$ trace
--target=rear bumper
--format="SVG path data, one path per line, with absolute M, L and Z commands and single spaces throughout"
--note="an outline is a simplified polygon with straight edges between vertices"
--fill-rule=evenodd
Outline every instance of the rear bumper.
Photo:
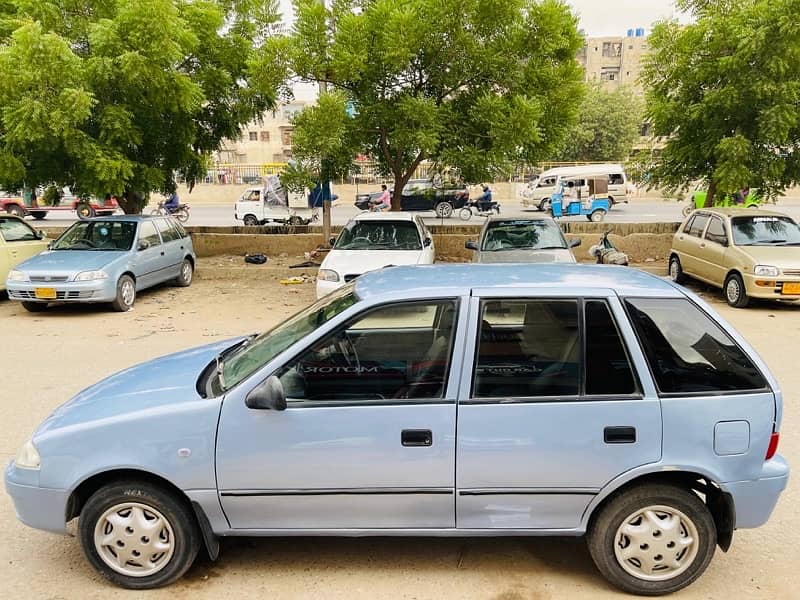
M 34 528 L 62 534 L 66 534 L 66 505 L 69 494 L 67 490 L 49 489 L 18 481 L 21 469 L 15 469 L 13 461 L 7 467 L 5 475 L 5 484 L 6 490 L 13 502 L 17 518 L 26 525 Z
M 761 478 L 748 481 L 729 482 L 722 485 L 723 490 L 730 493 L 733 498 L 736 518 L 735 525 L 737 529 L 752 528 L 758 527 L 767 522 L 775 507 L 781 493 L 787 486 L 789 475 L 789 468 L 784 458 L 777 454 L 773 459 L 765 462 Z

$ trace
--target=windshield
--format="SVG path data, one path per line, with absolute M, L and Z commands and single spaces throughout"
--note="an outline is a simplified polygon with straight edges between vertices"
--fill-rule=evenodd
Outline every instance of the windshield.
M 8 219 L 0 218 L 0 234 L 6 242 L 25 241 L 36 240 L 40 238 L 33 229 L 22 221 L 15 219 Z
M 289 347 L 357 302 L 351 285 L 347 285 L 324 297 L 312 305 L 271 330 L 258 336 L 248 343 L 241 346 L 225 359 L 218 369 L 222 391 L 230 389 L 251 375 Z
M 567 243 L 560 229 L 555 223 L 544 220 L 534 220 L 532 221 L 510 221 L 490 225 L 484 237 L 481 250 L 488 251 L 499 251 L 519 249 L 567 249 Z
M 348 224 L 341 232 L 334 246 L 334 250 L 363 250 L 367 249 L 386 250 L 420 250 L 422 247 L 417 225 L 411 221 L 382 221 L 355 221 Z
M 800 245 L 800 226 L 787 216 L 763 216 L 735 217 L 732 220 L 732 225 L 734 244 L 738 246 L 773 245 Z
M 59 237 L 52 247 L 53 250 L 81 250 L 126 251 L 131 249 L 136 232 L 136 222 L 130 221 L 81 221 L 73 225 Z

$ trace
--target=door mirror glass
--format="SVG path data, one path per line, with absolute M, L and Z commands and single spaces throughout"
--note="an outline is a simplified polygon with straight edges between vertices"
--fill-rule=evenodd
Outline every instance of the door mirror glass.
M 473 241 L 469 241 L 465 242 L 465 248 L 468 249 L 477 251 L 478 247 L 477 242 Z
M 246 397 L 245 403 L 248 408 L 258 410 L 272 410 L 281 411 L 286 410 L 287 404 L 282 383 L 280 379 L 273 375 L 253 389 Z
M 150 247 L 150 243 L 146 240 L 140 240 L 138 244 L 138 251 L 142 251 L 147 249 Z
M 424 247 L 430 247 L 432 244 L 432 240 L 430 237 L 426 237 L 423 243 Z
M 574 248 L 579 246 L 582 244 L 582 240 L 577 238 L 569 240 L 569 248 Z

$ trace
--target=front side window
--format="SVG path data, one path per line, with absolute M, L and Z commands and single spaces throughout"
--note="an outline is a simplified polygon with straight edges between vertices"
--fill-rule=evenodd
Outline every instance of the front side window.
M 276 373 L 283 385 L 287 400 L 315 402 L 320 401 L 364 401 L 379 402 L 389 400 L 438 399 L 444 396 L 449 369 L 456 319 L 456 302 L 452 300 L 393 304 L 369 311 L 318 342 Z
M 712 217 L 706 232 L 705 238 L 710 241 L 722 245 L 727 245 L 727 237 L 722 219 L 718 217 Z
M 567 249 L 567 243 L 558 225 L 549 220 L 517 220 L 519 221 L 493 222 L 487 229 L 481 245 L 481 251 L 499 251 L 521 249 Z
M 556 178 L 554 177 L 546 177 L 548 178 L 541 179 L 538 184 L 537 187 L 543 188 L 548 187 L 554 187 L 556 184 Z
M 28 225 L 20 220 L 3 218 L 0 217 L 0 236 L 7 242 L 30 241 L 39 239 L 35 231 Z
M 774 215 L 767 215 L 763 216 L 734 217 L 731 221 L 734 244 L 738 246 L 795 246 L 800 245 L 800 226 L 789 217 Z
M 413 221 L 387 221 L 383 220 L 377 221 L 365 220 L 351 222 L 342 230 L 334 246 L 334 250 L 420 250 L 422 246 L 417 226 Z
M 76 223 L 63 233 L 53 245 L 52 249 L 60 251 L 79 250 L 121 250 L 126 251 L 131 249 L 136 231 L 136 223 L 131 221 L 93 221 L 83 221 Z
M 652 299 L 632 298 L 625 301 L 626 307 L 660 392 L 666 394 L 735 392 L 761 390 L 767 387 L 766 381 L 750 359 L 722 329 L 695 305 L 686 299 Z
M 578 396 L 580 389 L 580 345 L 578 301 L 537 299 L 533 300 L 484 300 L 481 304 L 481 322 L 473 382 L 473 398 L 541 397 Z
M 161 240 L 153 222 L 151 221 L 143 221 L 140 226 L 139 240 L 148 242 L 149 247 L 157 246 L 161 244 Z

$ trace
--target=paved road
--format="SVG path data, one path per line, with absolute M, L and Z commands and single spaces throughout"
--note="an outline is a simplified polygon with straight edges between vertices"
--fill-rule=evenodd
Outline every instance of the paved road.
M 650 222 L 669 222 L 682 220 L 681 210 L 684 204 L 668 200 L 633 200 L 629 203 L 615 206 L 605 220 L 611 223 Z M 230 226 L 243 224 L 233 218 L 233 204 L 192 204 L 191 217 L 187 224 L 201 226 Z M 343 225 L 350 218 L 359 212 L 352 204 L 341 203 L 334 207 L 332 215 L 334 225 Z M 78 219 L 72 211 L 68 213 L 51 213 L 44 221 L 38 222 L 45 226 L 65 226 Z M 781 199 L 775 209 L 788 214 L 800 222 L 800 199 Z M 527 214 L 539 214 L 536 210 L 523 209 L 519 203 L 506 202 L 501 204 L 502 215 L 523 216 Z M 424 213 L 425 221 L 430 224 L 465 224 L 458 216 L 448 219 L 439 219 L 432 213 Z M 473 224 L 483 222 L 481 217 L 474 216 L 468 223 Z M 583 221 L 586 217 L 573 217 L 568 220 Z

